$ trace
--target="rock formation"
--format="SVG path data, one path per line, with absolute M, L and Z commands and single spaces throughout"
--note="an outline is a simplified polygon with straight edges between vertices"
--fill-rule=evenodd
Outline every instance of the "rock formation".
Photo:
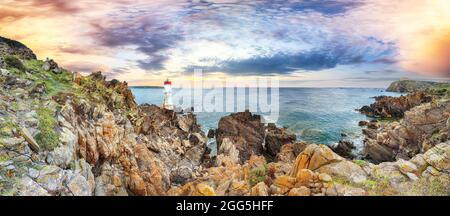
M 239 152 L 239 158 L 241 163 L 242 163 L 249 159 L 251 155 L 264 155 L 271 159 L 276 156 L 284 144 L 292 143 L 296 140 L 296 136 L 288 132 L 287 129 L 277 127 L 273 124 L 264 125 L 261 120 L 261 116 L 252 114 L 248 111 L 244 111 L 226 116 L 220 119 L 216 133 L 216 138 L 219 149 L 224 139 L 228 139 L 236 148 Z
M 389 122 L 385 124 L 380 124 L 375 128 L 367 128 L 362 130 L 365 135 L 365 152 L 369 158 L 376 162 L 388 161 L 392 161 L 399 158 L 408 159 L 419 153 L 423 153 L 436 144 L 445 141 L 449 140 L 450 120 L 449 122 L 450 105 L 450 101 L 444 101 L 442 102 L 430 103 L 415 107 L 405 113 L 404 118 L 398 122 Z
M 412 108 L 421 104 L 430 102 L 433 98 L 422 92 L 415 92 L 417 93 L 412 93 L 405 96 L 396 97 L 384 96 L 380 96 L 375 98 L 376 102 L 368 106 L 364 106 L 358 110 L 369 117 L 386 118 L 400 118 L 404 116 L 404 112 Z

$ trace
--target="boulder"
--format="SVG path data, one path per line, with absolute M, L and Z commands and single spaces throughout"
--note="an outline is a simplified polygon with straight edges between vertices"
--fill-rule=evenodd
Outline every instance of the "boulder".
M 311 194 L 311 193 L 310 189 L 304 186 L 302 186 L 298 188 L 294 188 L 289 191 L 288 196 L 310 196 Z
M 281 195 L 285 194 L 291 190 L 293 188 L 294 188 L 296 182 L 296 178 L 289 176 L 285 175 L 281 175 L 283 176 L 278 176 L 273 183 L 270 188 L 272 194 L 276 194 Z
M 274 123 L 269 123 L 267 127 L 266 128 L 265 145 L 267 153 L 272 156 L 276 156 L 278 152 L 280 152 L 281 147 L 286 144 L 293 143 L 296 139 L 296 138 L 295 134 L 290 134 L 292 133 L 287 132 L 287 130 L 283 128 L 277 128 Z
M 362 183 L 367 179 L 367 175 L 365 171 L 359 166 L 356 164 L 346 160 L 343 161 L 341 161 L 334 163 L 328 164 L 320 167 L 320 168 L 316 170 L 321 173 L 324 173 L 329 175 L 335 177 L 351 182 L 358 184 Z
M 436 169 L 442 172 L 450 172 L 450 143 L 448 142 L 446 143 L 442 143 L 437 145 L 431 149 L 426 152 L 423 156 L 424 160 Z
M 31 149 L 36 152 L 39 152 L 40 148 L 36 141 L 34 139 L 30 132 L 29 132 L 27 128 L 22 128 L 21 130 L 21 134 L 23 138 L 27 141 Z
M 298 155 L 294 165 L 292 176 L 296 176 L 299 170 L 304 169 L 309 169 L 313 171 L 325 165 L 337 162 L 344 160 L 344 159 L 335 153 L 328 147 L 325 145 L 318 145 L 312 144 L 307 146 L 303 152 L 299 155 Z
M 252 115 L 249 111 L 232 114 L 228 116 L 222 117 L 219 122 L 218 127 L 216 131 L 216 140 L 219 148 L 226 137 L 234 144 L 236 148 L 239 152 L 239 157 L 240 163 L 243 163 L 249 159 L 252 154 L 261 155 L 264 153 L 263 145 L 265 134 L 265 130 L 264 125 L 261 121 L 261 116 L 257 115 Z
M 264 182 L 260 182 L 251 188 L 250 196 L 269 196 L 269 188 Z
M 212 187 L 208 185 L 203 183 L 200 183 L 196 185 L 196 188 L 192 194 L 192 196 L 214 196 L 216 195 L 213 188 Z
M 343 157 L 351 160 L 355 158 L 355 156 L 352 152 L 355 148 L 354 144 L 350 141 L 342 140 L 335 145 L 331 147 L 334 152 Z
M 46 71 L 50 71 L 56 74 L 58 74 L 62 73 L 62 70 L 54 60 L 50 59 L 47 58 L 44 63 L 42 67 L 42 69 Z
M 50 194 L 42 187 L 37 183 L 34 181 L 29 177 L 25 176 L 20 180 L 18 190 L 18 195 L 23 196 L 50 196 Z

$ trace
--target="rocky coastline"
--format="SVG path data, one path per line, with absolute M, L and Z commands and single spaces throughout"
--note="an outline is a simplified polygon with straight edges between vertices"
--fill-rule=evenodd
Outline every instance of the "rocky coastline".
M 247 111 L 232 114 L 219 120 L 217 129 L 204 134 L 193 113 L 177 113 L 150 104 L 137 105 L 127 83 L 114 80 L 107 81 L 100 71 L 87 76 L 65 70 L 51 59 L 37 60 L 35 54 L 21 43 L 0 37 L 0 195 L 39 196 L 157 196 L 165 195 L 208 196 L 218 195 L 225 196 L 354 196 L 377 195 L 450 195 L 450 106 L 448 85 L 440 84 L 438 89 L 431 85 L 425 89 L 409 90 L 409 94 L 398 98 L 388 97 L 377 97 L 374 104 L 361 108 L 360 112 L 374 118 L 369 122 L 360 122 L 365 138 L 364 154 L 361 160 L 351 154 L 352 142 L 343 141 L 333 147 L 300 141 L 285 128 L 280 128 L 273 124 L 261 124 L 261 117 Z M 208 139 L 216 139 L 218 151 L 216 156 L 211 156 L 207 147 Z

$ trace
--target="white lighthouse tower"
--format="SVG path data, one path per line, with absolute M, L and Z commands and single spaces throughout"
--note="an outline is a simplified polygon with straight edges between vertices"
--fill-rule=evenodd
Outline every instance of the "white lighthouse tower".
M 174 108 L 174 107 L 172 99 L 172 83 L 168 78 L 164 83 L 164 97 L 163 108 L 171 110 L 175 109 Z

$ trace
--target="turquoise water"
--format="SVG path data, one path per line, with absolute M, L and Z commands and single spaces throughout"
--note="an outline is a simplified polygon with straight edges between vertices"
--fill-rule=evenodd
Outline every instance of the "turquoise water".
M 368 118 L 354 110 L 374 102 L 373 97 L 381 95 L 398 96 L 397 93 L 386 92 L 382 89 L 364 88 L 281 88 L 279 91 L 279 117 L 276 123 L 280 126 L 286 127 L 297 135 L 298 139 L 317 143 L 328 144 L 332 144 L 338 142 L 341 138 L 341 133 L 345 134 L 354 141 L 357 147 L 362 147 L 362 138 L 361 129 L 357 123 L 362 120 L 368 120 Z M 131 89 L 138 104 L 146 103 L 160 105 L 163 103 L 163 88 L 141 87 L 132 87 Z M 216 128 L 219 120 L 223 116 L 227 115 L 231 112 L 196 112 L 198 122 L 202 125 L 202 129 L 206 132 L 211 128 Z M 245 95 L 247 100 L 255 95 L 247 91 Z M 234 111 L 244 111 L 244 109 Z M 242 98 L 238 100 L 246 100 Z

